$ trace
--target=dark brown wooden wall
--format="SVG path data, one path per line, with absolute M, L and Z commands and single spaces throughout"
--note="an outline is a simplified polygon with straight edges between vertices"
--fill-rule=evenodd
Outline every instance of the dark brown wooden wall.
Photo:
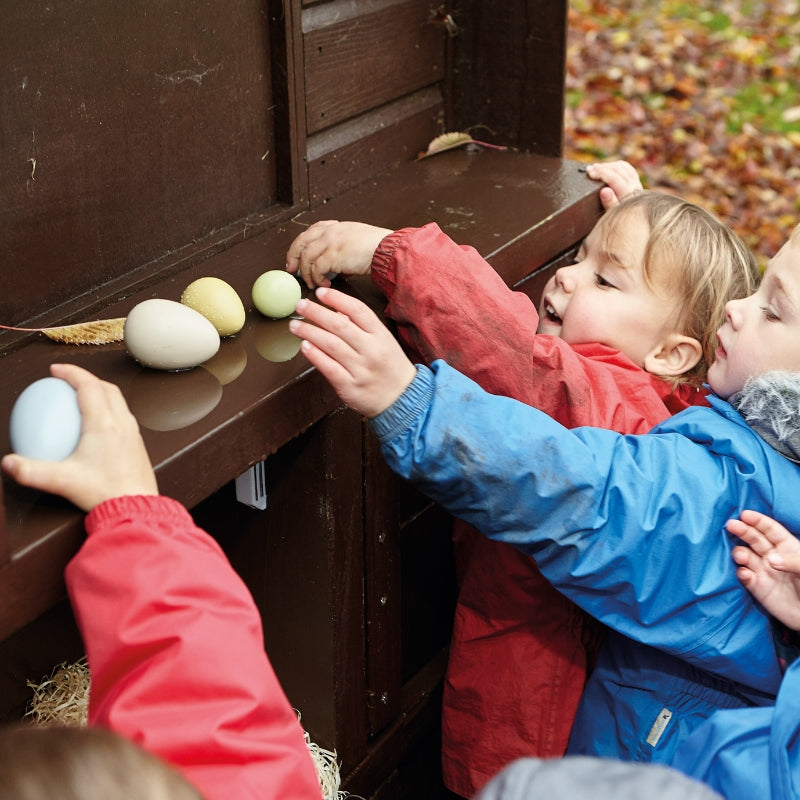
M 0 323 L 19 324 L 154 262 L 275 201 L 276 189 L 272 103 L 272 73 L 266 12 L 260 0 L 173 0 L 167 3 L 150 0 L 131 5 L 92 0 L 54 4 L 41 0 L 12 0 L 4 4 L 0 40 L 0 195 L 0 269 L 2 273 Z
M 195 262 L 302 210 L 320 205 L 402 161 L 413 160 L 437 134 L 453 129 L 470 130 L 475 136 L 546 155 L 561 155 L 566 1 L 516 0 L 500 4 L 460 0 L 441 5 L 430 0 L 168 0 L 145 0 L 134 7 L 91 0 L 58 5 L 39 0 L 7 0 L 0 37 L 0 325 L 58 324 L 102 316 L 103 306 L 137 286 Z M 13 334 L 0 332 L 0 351 L 15 340 Z M 456 27 L 441 22 L 448 13 Z
M 547 156 L 561 156 L 563 151 L 564 81 L 567 26 L 567 3 L 556 0 L 515 0 L 511 2 L 491 3 L 480 0 L 453 0 L 452 17 L 459 30 L 452 42 L 451 124 L 458 130 L 470 130 L 474 136 Z

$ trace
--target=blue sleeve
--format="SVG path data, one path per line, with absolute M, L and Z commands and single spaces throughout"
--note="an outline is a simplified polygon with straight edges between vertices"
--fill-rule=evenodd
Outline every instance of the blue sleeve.
M 768 691 L 776 691 L 781 678 L 768 621 L 736 579 L 725 523 L 736 511 L 744 497 L 738 494 L 735 464 L 677 434 L 627 436 L 596 428 L 566 429 L 541 412 L 516 401 L 491 395 L 439 360 L 429 369 L 421 367 L 408 392 L 372 423 L 389 465 L 448 510 L 492 538 L 508 542 L 535 558 L 543 574 L 555 587 L 598 619 L 631 638 L 669 652 L 719 675 Z M 758 510 L 764 498 L 745 498 Z
M 768 797 L 772 800 L 796 800 L 800 795 L 800 662 L 794 662 L 787 672 L 781 687 L 774 707 L 741 709 L 717 711 L 678 746 L 671 765 L 722 792 L 728 800 L 751 800 L 756 797 Z

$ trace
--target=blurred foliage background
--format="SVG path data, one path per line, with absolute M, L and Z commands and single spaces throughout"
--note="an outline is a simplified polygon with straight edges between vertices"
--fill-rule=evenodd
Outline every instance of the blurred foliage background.
M 742 0 L 649 2 L 645 0 L 570 0 L 566 89 L 565 156 L 584 162 L 623 159 L 635 165 L 648 188 L 668 191 L 710 209 L 741 235 L 763 264 L 779 249 L 800 217 L 800 0 Z

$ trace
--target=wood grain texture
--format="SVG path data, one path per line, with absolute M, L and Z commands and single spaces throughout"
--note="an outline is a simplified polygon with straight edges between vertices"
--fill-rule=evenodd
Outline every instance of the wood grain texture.
M 303 21 L 307 128 L 309 135 L 443 80 L 445 72 L 445 32 L 430 22 L 430 2 L 417 0 L 352 3 L 345 0 L 336 0 L 305 12 Z

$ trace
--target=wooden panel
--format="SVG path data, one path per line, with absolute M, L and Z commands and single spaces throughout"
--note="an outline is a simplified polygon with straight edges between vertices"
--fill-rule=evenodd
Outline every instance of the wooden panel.
M 0 42 L 0 143 L 0 247 L 3 291 L 0 297 L 0 322 L 16 324 L 85 293 L 93 293 L 109 281 L 275 201 L 271 68 L 264 0 L 232 0 L 224 5 L 210 0 L 147 0 L 133 5 L 93 1 L 55 4 L 39 0 L 14 0 L 4 5 Z
M 437 654 L 449 645 L 455 607 L 456 589 L 452 542 L 452 518 L 435 504 L 427 511 L 404 526 L 401 535 L 402 595 L 402 669 L 404 682 L 409 680 Z
M 304 161 L 305 145 L 305 79 L 302 56 L 302 40 L 300 10 L 294 2 L 270 2 L 265 0 L 270 12 L 270 67 L 272 75 L 272 106 L 270 111 L 274 126 L 275 148 L 273 162 L 276 168 L 276 197 L 279 202 L 294 206 L 302 202 L 307 196 L 307 172 Z
M 0 480 L 0 568 L 9 561 L 10 554 L 10 550 L 6 525 L 6 514 L 3 499 L 3 485 Z
M 83 656 L 85 652 L 81 638 L 69 604 L 64 600 L 37 619 L 36 623 L 0 642 L 0 723 L 17 722 L 28 709 L 33 693 L 27 682 L 39 683 L 42 679 L 50 675 L 54 668 L 61 663 L 73 663 Z
M 454 0 L 451 14 L 460 31 L 452 40 L 453 55 L 452 86 L 453 128 L 460 130 L 471 130 L 477 138 L 488 137 L 489 141 L 515 146 L 541 155 L 560 156 L 563 150 L 564 83 L 566 56 L 567 0 L 514 0 L 502 3 L 487 3 L 482 0 Z
M 335 0 L 329 3 L 311 7 L 303 12 L 304 56 L 306 75 L 306 124 L 309 135 L 444 79 L 445 73 L 445 31 L 430 22 L 430 3 L 426 0 L 365 0 L 357 3 L 350 0 Z
M 327 202 L 344 191 L 402 161 L 410 161 L 426 150 L 430 140 L 442 132 L 443 102 L 438 88 L 431 87 L 354 119 L 320 132 L 308 140 L 308 164 L 311 208 Z
M 364 425 L 365 547 L 365 589 L 367 652 L 367 679 L 370 732 L 373 736 L 395 719 L 401 708 L 401 661 L 398 657 L 398 643 L 401 637 L 402 604 L 401 599 L 400 512 L 398 501 L 398 481 L 383 459 L 378 442 Z
M 364 559 L 362 524 L 360 418 L 348 410 L 337 410 L 266 460 L 267 509 L 261 513 L 236 504 L 230 485 L 192 511 L 197 521 L 219 539 L 231 561 L 251 590 L 263 620 L 266 650 L 290 702 L 301 712 L 303 726 L 319 746 L 335 750 L 351 767 L 363 756 L 366 745 L 366 715 L 364 607 L 363 585 Z

